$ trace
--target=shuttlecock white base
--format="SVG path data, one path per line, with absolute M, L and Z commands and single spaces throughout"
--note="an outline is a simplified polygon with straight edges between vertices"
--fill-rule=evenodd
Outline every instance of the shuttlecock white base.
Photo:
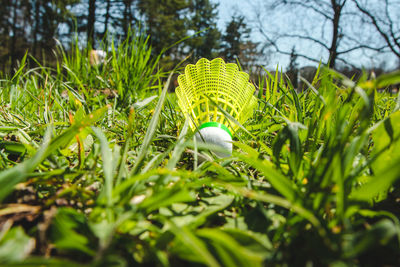
M 210 144 L 216 145 L 226 150 L 226 152 L 216 151 L 212 150 L 217 156 L 222 158 L 232 156 L 232 138 L 231 134 L 229 130 L 225 125 L 215 122 L 207 122 L 199 126 L 199 131 L 195 134 L 197 142 L 204 142 Z

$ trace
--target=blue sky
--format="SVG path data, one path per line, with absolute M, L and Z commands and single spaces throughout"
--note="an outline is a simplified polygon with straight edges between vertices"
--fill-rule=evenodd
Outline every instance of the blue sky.
M 258 29 L 251 27 L 254 12 L 253 12 L 255 1 L 253 0 L 248 1 L 242 0 L 213 0 L 214 3 L 219 3 L 219 17 L 218 26 L 221 30 L 225 29 L 227 23 L 229 22 L 233 15 L 241 15 L 245 16 L 248 25 L 252 30 L 251 39 L 256 42 L 263 42 L 264 40 L 262 36 L 258 33 Z M 268 62 L 264 65 L 269 69 L 275 69 L 277 66 L 285 68 L 289 63 L 289 57 L 283 55 L 275 54 L 270 56 Z M 301 65 L 306 65 L 310 62 L 303 61 L 305 62 L 301 62 Z
M 316 34 L 320 40 L 325 40 L 325 43 L 330 44 L 329 32 L 331 28 L 329 24 L 319 28 L 311 24 L 319 21 L 317 16 L 307 18 L 303 21 L 298 20 L 298 15 L 297 10 L 291 10 L 285 9 L 267 14 L 267 9 L 264 5 L 266 1 L 260 0 L 211 0 L 214 2 L 219 2 L 219 17 L 218 26 L 221 30 L 225 29 L 226 24 L 234 14 L 241 14 L 245 16 L 248 24 L 252 30 L 252 40 L 259 42 L 264 42 L 264 38 L 259 32 L 255 23 L 257 10 L 262 16 L 263 26 L 271 32 L 278 31 L 292 33 L 295 31 L 294 26 L 299 23 L 303 23 L 303 27 L 310 29 L 311 34 Z M 356 51 L 346 55 L 346 59 L 355 65 L 367 67 L 377 67 L 383 62 L 387 64 L 387 68 L 394 68 L 397 63 L 396 58 L 390 53 L 377 55 L 369 51 Z M 315 57 L 326 60 L 327 52 L 321 49 L 319 46 L 294 40 L 284 39 L 279 44 L 280 48 L 289 52 L 294 44 L 296 49 L 305 53 L 310 53 Z M 345 22 L 341 25 L 350 32 L 354 32 L 355 36 L 365 38 L 366 42 L 373 40 L 378 40 L 379 35 L 371 35 L 370 30 L 360 25 L 361 22 L 356 19 L 350 22 L 351 18 L 347 18 Z M 278 65 L 284 68 L 288 65 L 290 57 L 274 53 L 270 55 L 268 62 L 264 65 L 270 69 L 274 69 Z M 312 65 L 316 65 L 316 63 L 299 58 L 298 62 L 301 66 Z M 379 4 L 379 0 L 369 0 L 370 4 Z M 351 5 L 348 5 L 351 10 Z M 327 0 L 320 0 L 322 2 Z M 322 25 L 320 23 L 315 25 Z

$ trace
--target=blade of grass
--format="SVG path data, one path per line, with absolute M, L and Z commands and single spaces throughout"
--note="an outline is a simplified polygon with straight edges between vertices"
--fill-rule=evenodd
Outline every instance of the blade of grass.
M 139 170 L 142 165 L 149 148 L 151 142 L 155 134 L 157 128 L 160 115 L 166 96 L 172 77 L 174 72 L 171 72 L 161 94 L 158 102 L 154 112 L 145 136 L 139 153 L 136 160 L 135 164 L 132 169 L 129 176 L 132 176 L 138 173 Z
M 95 134 L 99 140 L 100 142 L 101 153 L 103 161 L 102 166 L 104 174 L 105 183 L 104 184 L 103 193 L 105 196 L 107 203 L 107 207 L 112 207 L 112 196 L 113 184 L 112 165 L 113 159 L 111 151 L 106 137 L 102 131 L 98 128 L 92 126 L 92 130 Z
M 216 267 L 220 266 L 220 265 L 214 257 L 209 252 L 207 248 L 203 242 L 199 239 L 186 227 L 177 227 L 173 222 L 169 221 L 168 222 L 168 226 L 169 225 L 171 230 L 175 235 L 178 238 L 186 245 L 196 252 L 199 256 L 202 262 L 204 262 L 206 265 Z

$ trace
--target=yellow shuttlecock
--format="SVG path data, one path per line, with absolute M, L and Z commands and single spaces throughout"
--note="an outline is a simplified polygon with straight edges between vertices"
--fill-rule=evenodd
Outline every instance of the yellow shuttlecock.
M 246 72 L 241 72 L 236 64 L 230 63 L 225 63 L 223 59 L 217 58 L 210 61 L 202 57 L 195 65 L 191 64 L 185 67 L 185 73 L 178 77 L 178 82 L 179 86 L 175 89 L 178 100 L 178 104 L 189 120 L 190 126 L 196 133 L 196 140 L 203 141 L 223 147 L 229 154 L 215 152 L 218 156 L 223 157 L 230 156 L 232 152 L 232 135 L 239 127 L 236 123 L 228 119 L 224 114 L 229 114 L 242 125 L 252 114 L 257 101 L 253 94 L 256 88 L 249 81 L 249 76 Z

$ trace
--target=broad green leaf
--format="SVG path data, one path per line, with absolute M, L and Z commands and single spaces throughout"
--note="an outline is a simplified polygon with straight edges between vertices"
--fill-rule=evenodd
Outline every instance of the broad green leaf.
M 90 235 L 89 228 L 86 217 L 82 214 L 70 208 L 62 208 L 58 210 L 56 215 L 52 223 L 51 234 L 51 238 L 56 248 L 61 250 L 74 251 L 78 251 L 93 256 L 94 252 L 93 248 L 96 244 L 91 240 L 89 240 L 88 235 Z
M 268 251 L 272 251 L 273 250 L 273 246 L 267 235 L 252 232 L 247 230 L 247 231 L 242 230 L 233 228 L 222 228 L 221 230 L 228 234 L 232 237 L 240 244 L 248 249 L 261 255 L 265 255 L 269 253 Z
M 183 202 L 189 202 L 195 200 L 195 195 L 191 192 L 190 192 L 185 188 L 178 185 L 176 186 L 159 191 L 148 197 L 140 204 L 140 207 L 151 211 L 164 206 L 168 206 L 174 203 Z
M 290 201 L 293 202 L 299 197 L 299 194 L 294 183 L 286 177 L 273 167 L 273 165 L 270 161 L 266 160 L 262 160 L 258 159 L 251 155 L 237 154 L 238 157 L 243 161 L 252 166 L 261 172 L 265 177 L 277 191 Z
M 30 257 L 21 261 L 13 263 L 7 263 L 6 267 L 24 267 L 22 266 L 31 267 L 40 267 L 44 266 L 59 267 L 66 267 L 64 266 L 73 267 L 84 267 L 88 266 L 89 267 L 91 265 L 71 261 L 66 259 L 53 257 L 49 258 L 41 257 L 33 256 L 35 257 Z
M 146 98 L 141 101 L 135 103 L 133 106 L 135 109 L 142 109 L 149 104 L 155 99 L 158 97 L 155 95 L 153 96 L 151 96 Z
M 321 236 L 324 237 L 326 236 L 325 228 L 321 227 L 321 223 L 318 218 L 314 215 L 312 211 L 308 210 L 298 203 L 292 202 L 284 198 L 274 195 L 256 191 L 254 190 L 249 190 L 248 188 L 236 186 L 228 183 L 218 182 L 214 182 L 230 191 L 243 196 L 250 199 L 261 201 L 267 203 L 271 203 L 283 207 L 287 209 L 291 209 L 302 217 L 306 219 L 317 228 Z
M 205 264 L 208 266 L 212 266 L 214 267 L 221 266 L 211 253 L 210 253 L 205 244 L 205 243 L 186 227 L 179 227 L 170 221 L 168 226 L 175 235 L 179 242 L 174 242 L 171 251 L 176 254 L 180 257 L 191 261 Z
M 400 159 L 390 165 L 387 165 L 384 169 L 380 171 L 370 178 L 368 182 L 362 185 L 351 193 L 350 198 L 357 200 L 366 201 L 372 201 L 381 194 L 385 194 L 390 188 L 396 180 L 400 179 Z
M 384 88 L 390 85 L 392 85 L 400 83 L 400 72 L 398 69 L 397 71 L 390 73 L 381 75 L 377 78 L 376 83 L 377 88 Z
M 25 154 L 26 150 L 25 145 L 18 142 L 8 141 L 0 141 L 0 150 L 4 149 L 5 152 L 10 154 L 14 154 L 22 156 Z
M 374 172 L 378 173 L 378 172 L 383 170 L 388 165 L 392 164 L 400 159 L 400 111 L 397 111 L 382 121 L 376 129 L 372 132 L 372 136 L 374 143 L 374 147 L 372 155 L 377 157 L 372 165 Z
M 234 235 L 232 236 L 229 231 L 225 231 L 217 229 L 204 228 L 197 231 L 196 234 L 207 242 L 211 246 L 215 248 L 217 257 L 221 262 L 223 266 L 262 266 L 262 263 L 265 256 L 265 252 L 264 251 L 260 253 L 260 250 L 252 250 L 243 245 L 239 243 L 241 241 L 246 241 L 245 244 L 249 245 L 249 236 L 245 240 L 243 235 L 238 239 L 234 239 Z M 238 230 L 235 234 L 239 234 Z M 251 240 L 254 242 L 256 240 Z
M 225 194 L 221 194 L 221 195 L 213 197 L 202 198 L 198 205 L 194 206 L 188 204 L 180 203 L 173 204 L 168 208 L 161 208 L 160 212 L 163 216 L 167 216 L 177 227 L 187 226 L 191 228 L 198 227 L 206 223 L 208 217 L 222 210 L 223 210 L 231 204 L 234 198 L 235 197 Z
M 7 232 L 6 233 L 2 232 L 0 234 L 0 265 L 2 264 L 24 260 L 33 250 L 35 247 L 35 239 L 30 237 L 26 234 L 21 226 L 13 227 L 9 230 L 5 229 L 2 230 Z
M 386 245 L 391 239 L 397 235 L 399 231 L 391 220 L 387 219 L 383 219 L 378 222 L 374 224 L 371 228 L 359 232 L 353 235 L 351 242 L 347 246 L 344 255 L 346 257 L 354 257 L 369 250 L 374 248 L 374 247 Z

